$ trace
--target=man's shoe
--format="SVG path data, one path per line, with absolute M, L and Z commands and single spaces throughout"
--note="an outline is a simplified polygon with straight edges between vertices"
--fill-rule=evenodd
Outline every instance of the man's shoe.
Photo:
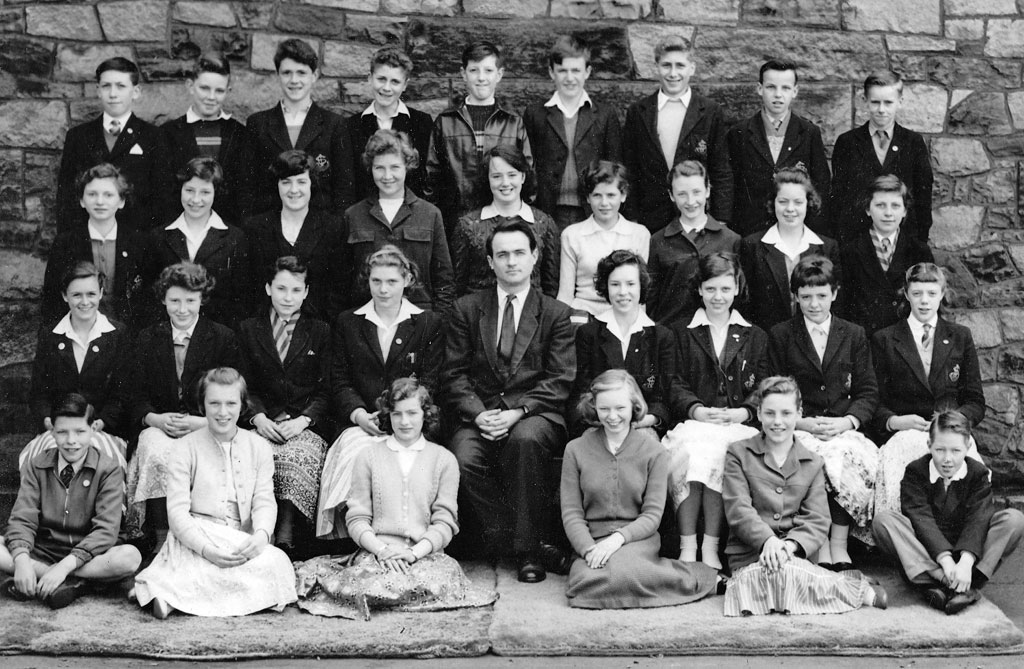
M 545 570 L 552 573 L 560 575 L 568 575 L 573 559 L 571 554 L 556 546 L 549 544 L 541 543 L 539 548 L 540 560 Z
M 923 591 L 924 598 L 930 607 L 944 612 L 949 598 L 946 590 L 941 587 L 929 587 Z
M 11 577 L 4 580 L 2 584 L 0 584 L 0 594 L 9 599 L 22 602 L 32 599 L 31 595 L 27 595 L 17 589 L 14 578 Z
M 76 577 L 70 576 L 48 596 L 43 599 L 44 603 L 52 609 L 56 610 L 61 609 L 67 606 L 84 594 L 88 589 L 89 585 L 88 581 Z
M 974 589 L 970 589 L 962 593 L 954 593 L 946 602 L 944 610 L 947 615 L 954 615 L 974 604 L 980 600 L 980 593 Z
M 544 567 L 537 558 L 530 556 L 520 560 L 518 568 L 518 581 L 526 583 L 538 583 L 546 580 L 546 571 Z

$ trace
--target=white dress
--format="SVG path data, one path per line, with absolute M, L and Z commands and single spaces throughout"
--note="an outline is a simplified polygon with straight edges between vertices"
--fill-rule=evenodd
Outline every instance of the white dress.
M 677 425 L 665 435 L 661 442 L 670 453 L 670 493 L 676 509 L 689 495 L 691 482 L 698 482 L 718 493 L 722 493 L 725 459 L 729 444 L 755 436 L 760 432 L 754 427 L 738 423 L 727 425 L 703 422 L 691 419 Z

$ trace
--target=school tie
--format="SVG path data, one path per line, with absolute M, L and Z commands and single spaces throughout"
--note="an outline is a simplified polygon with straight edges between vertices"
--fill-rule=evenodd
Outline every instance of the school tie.
M 921 342 L 922 348 L 926 350 L 930 348 L 932 343 L 931 331 L 933 326 L 930 324 L 926 323 L 922 325 L 923 329 L 923 333 L 921 337 Z
M 513 302 L 517 297 L 513 295 L 508 295 L 506 299 L 506 304 L 504 309 L 501 329 L 498 344 L 498 357 L 504 366 L 509 366 L 511 362 L 515 338 L 515 322 Z
M 190 339 L 189 335 L 184 335 L 179 338 L 175 336 L 174 349 L 176 372 L 179 382 L 183 374 L 184 366 Z
M 105 134 L 105 138 L 108 150 L 108 151 L 112 151 L 113 148 L 121 131 L 121 126 L 118 120 L 112 119 Z
M 68 464 L 59 472 L 59 478 L 62 484 L 65 488 L 69 488 L 71 482 L 74 475 L 74 471 L 72 465 Z
M 879 260 L 883 270 L 888 271 L 891 260 L 891 241 L 887 238 L 882 238 L 880 244 L 881 252 L 879 256 Z
M 279 356 L 282 363 L 285 361 L 288 351 L 290 345 L 290 341 L 294 327 L 294 323 L 277 317 L 274 329 L 274 339 Z
M 827 343 L 827 335 L 823 328 L 819 327 L 813 327 L 811 334 L 815 349 L 820 361 L 823 361 L 823 358 Z
M 877 139 L 876 149 L 876 156 L 878 157 L 879 163 L 884 164 L 889 144 L 889 140 L 888 133 L 883 130 L 878 130 L 874 133 Z

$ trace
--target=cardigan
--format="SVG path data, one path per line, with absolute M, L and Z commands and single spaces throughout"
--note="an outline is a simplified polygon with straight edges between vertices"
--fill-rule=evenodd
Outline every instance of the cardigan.
M 595 285 L 595 277 L 600 260 L 616 250 L 627 250 L 635 253 L 647 260 L 650 248 L 650 233 L 645 227 L 621 217 L 610 230 L 604 230 L 590 217 L 583 221 L 569 225 L 562 231 L 560 239 L 560 262 L 558 299 L 573 308 L 586 311 L 593 315 L 597 315 L 611 308 L 609 302 L 598 295 Z
M 460 476 L 458 462 L 451 452 L 434 443 L 427 441 L 422 451 L 418 452 L 409 475 L 403 476 L 396 456 L 382 439 L 371 444 L 357 455 L 353 466 L 351 490 L 347 502 L 346 526 L 349 536 L 361 546 L 361 535 L 370 532 L 388 544 L 399 543 L 413 545 L 425 538 L 431 544 L 432 552 L 442 551 L 459 530 L 457 502 Z
M 726 455 L 722 495 L 730 533 L 726 550 L 733 573 L 740 568 L 757 561 L 764 543 L 773 536 L 795 541 L 806 555 L 812 555 L 824 544 L 831 521 L 826 493 L 823 460 L 796 440 L 782 466 L 775 465 L 762 434 L 729 445 Z
M 207 426 L 176 440 L 170 452 L 165 483 L 169 529 L 181 543 L 196 553 L 200 553 L 209 542 L 203 529 L 196 521 L 196 517 L 226 525 L 227 502 L 237 502 L 242 530 L 250 534 L 263 529 L 269 539 L 274 533 L 277 513 L 273 482 L 274 466 L 273 450 L 269 442 L 254 432 L 238 429 L 231 448 L 231 464 L 235 491 L 227 490 L 224 452 Z
M 657 532 L 666 504 L 669 474 L 669 453 L 655 439 L 631 429 L 616 455 L 612 455 L 608 449 L 604 430 L 599 428 L 569 442 L 564 453 L 561 473 L 560 496 L 562 522 L 567 536 L 576 553 L 582 556 L 598 541 L 618 531 L 628 543 L 645 539 Z
M 947 490 L 941 478 L 931 483 L 929 470 L 930 452 L 908 464 L 901 486 L 901 505 L 903 514 L 910 520 L 915 535 L 933 559 L 943 552 L 971 552 L 978 560 L 982 557 L 990 523 L 995 512 L 988 468 L 972 458 L 965 458 L 967 473 L 965 478 L 951 482 Z
M 46 449 L 24 463 L 20 472 L 20 484 L 5 535 L 7 547 L 13 558 L 32 551 L 35 546 L 44 543 L 65 546 L 78 562 L 79 567 L 113 547 L 117 542 L 121 521 L 124 498 L 124 474 L 119 462 L 90 446 L 81 469 L 75 473 L 67 490 L 61 483 L 58 474 L 59 448 Z

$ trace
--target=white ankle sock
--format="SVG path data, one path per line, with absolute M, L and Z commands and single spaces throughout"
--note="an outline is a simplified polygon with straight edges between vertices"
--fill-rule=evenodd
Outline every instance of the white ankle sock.
M 848 544 L 849 526 L 832 525 L 828 543 L 833 563 L 852 562 L 848 552 Z
M 696 535 L 681 535 L 680 540 L 681 553 L 679 559 L 684 562 L 696 562 L 697 558 L 697 549 L 698 547 Z
M 720 570 L 723 566 L 718 556 L 719 538 L 707 535 L 704 535 L 701 546 L 701 561 L 708 566 Z

